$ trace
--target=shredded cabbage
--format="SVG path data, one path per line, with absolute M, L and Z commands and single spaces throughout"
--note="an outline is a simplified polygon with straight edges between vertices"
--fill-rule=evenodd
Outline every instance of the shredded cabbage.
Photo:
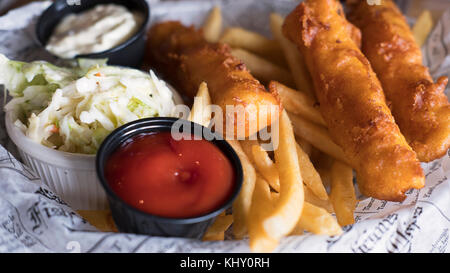
M 15 123 L 28 137 L 39 143 L 59 150 L 76 153 L 94 154 L 106 136 L 114 129 L 124 124 L 140 118 L 162 116 L 171 116 L 174 106 L 172 93 L 165 83 L 157 78 L 153 71 L 148 74 L 138 70 L 104 65 L 94 61 L 84 60 L 78 62 L 79 66 L 72 68 L 63 68 L 41 61 L 26 63 L 8 60 L 5 56 L 0 54 L 0 84 L 4 85 L 13 99 L 5 106 L 5 110 L 18 112 L 18 119 Z

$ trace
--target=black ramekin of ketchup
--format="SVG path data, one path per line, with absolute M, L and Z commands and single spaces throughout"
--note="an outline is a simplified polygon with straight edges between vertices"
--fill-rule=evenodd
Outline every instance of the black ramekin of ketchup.
M 120 232 L 143 234 L 155 236 L 201 238 L 208 227 L 220 213 L 228 209 L 239 193 L 243 179 L 243 173 L 240 161 L 234 150 L 227 142 L 207 128 L 195 123 L 175 118 L 158 117 L 137 120 L 119 127 L 104 140 L 96 156 L 96 165 L 97 175 L 106 192 L 113 218 Z

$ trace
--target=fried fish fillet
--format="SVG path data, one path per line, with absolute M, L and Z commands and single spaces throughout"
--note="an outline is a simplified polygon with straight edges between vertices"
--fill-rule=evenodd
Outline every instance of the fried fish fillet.
M 243 112 L 231 113 L 235 119 L 224 118 L 224 125 L 234 127 L 235 136 L 239 137 L 248 136 L 269 125 L 279 117 L 280 103 L 276 94 L 267 92 L 264 86 L 250 74 L 245 65 L 238 59 L 231 55 L 229 46 L 224 44 L 207 42 L 203 37 L 202 32 L 192 27 L 187 27 L 178 22 L 171 21 L 155 25 L 149 31 L 148 35 L 147 54 L 148 62 L 169 77 L 179 90 L 188 96 L 194 97 L 200 83 L 204 81 L 207 83 L 211 97 L 213 103 L 220 106 L 225 113 L 227 106 L 242 106 Z M 239 124 L 239 117 L 245 112 L 245 132 L 236 128 Z M 272 115 L 270 111 L 270 106 L 275 106 L 278 111 Z
M 349 17 L 362 31 L 362 51 L 368 59 L 382 84 L 386 98 L 392 103 L 391 108 L 394 117 L 406 139 L 416 153 L 420 161 L 427 162 L 442 157 L 450 147 L 450 105 L 444 91 L 448 81 L 447 77 L 441 76 L 435 84 L 427 69 L 422 63 L 422 57 L 421 52 L 407 23 L 400 11 L 392 1 L 383 0 L 380 5 L 368 5 L 366 1 L 356 1 Z
M 420 188 L 424 186 L 424 175 L 416 156 L 397 126 L 386 103 L 381 85 L 369 63 L 348 31 L 348 23 L 344 16 L 338 12 L 341 8 L 340 3 L 334 0 L 308 0 L 301 4 L 286 17 L 283 27 L 284 35 L 298 46 L 305 59 L 313 80 L 315 92 L 320 104 L 321 113 L 327 124 L 334 141 L 341 146 L 353 167 L 356 171 L 359 188 L 363 194 L 380 199 L 395 201 L 402 201 L 405 197 L 404 193 L 411 188 Z

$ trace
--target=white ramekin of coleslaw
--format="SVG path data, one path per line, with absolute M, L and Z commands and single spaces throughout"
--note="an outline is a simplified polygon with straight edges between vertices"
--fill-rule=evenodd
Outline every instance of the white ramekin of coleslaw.
M 174 105 L 182 103 L 180 96 L 162 80 L 158 79 L 151 70 L 149 74 L 138 70 L 121 67 L 106 66 L 104 61 L 78 60 L 78 64 L 72 68 L 58 67 L 43 61 L 28 63 L 12 61 L 0 54 L 0 84 L 4 85 L 12 99 L 5 105 L 6 117 L 5 123 L 8 134 L 17 147 L 24 163 L 31 168 L 40 176 L 43 183 L 60 196 L 73 208 L 79 210 L 98 210 L 107 208 L 106 196 L 97 179 L 95 168 L 95 154 L 104 138 L 117 127 L 134 120 L 147 117 L 164 116 L 172 116 Z

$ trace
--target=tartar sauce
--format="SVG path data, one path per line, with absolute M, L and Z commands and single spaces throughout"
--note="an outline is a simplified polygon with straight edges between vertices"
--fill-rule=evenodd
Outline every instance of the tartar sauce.
M 71 14 L 67 16 L 58 24 L 48 42 L 46 49 L 56 55 L 63 58 L 72 58 L 77 55 L 101 52 L 112 48 L 120 44 L 130 38 L 136 32 L 143 22 L 143 17 L 141 13 L 137 12 L 131 12 L 124 6 L 113 4 L 101 4 L 87 11 L 77 14 Z

